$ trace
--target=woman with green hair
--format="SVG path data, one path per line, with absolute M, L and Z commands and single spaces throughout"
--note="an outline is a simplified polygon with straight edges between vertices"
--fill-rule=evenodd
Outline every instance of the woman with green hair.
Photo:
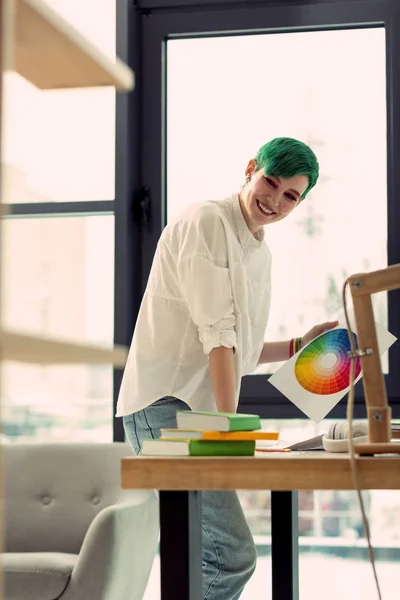
M 322 332 L 336 326 L 337 322 L 317 324 L 301 338 L 278 342 L 264 342 L 270 306 L 271 286 L 271 254 L 264 238 L 264 227 L 288 216 L 317 184 L 319 168 L 315 154 L 306 144 L 291 138 L 276 138 L 265 144 L 249 162 L 245 170 L 246 181 L 241 191 L 228 198 L 194 205 L 165 227 L 159 240 L 137 320 L 118 400 L 117 415 L 122 417 L 126 436 L 135 454 L 140 452 L 143 440 L 159 437 L 161 428 L 176 428 L 176 410 L 236 412 L 242 375 L 253 373 L 258 364 L 286 360 Z M 232 491 L 206 491 L 202 493 L 203 524 L 203 600 L 237 600 L 255 568 L 256 549 L 236 493 Z

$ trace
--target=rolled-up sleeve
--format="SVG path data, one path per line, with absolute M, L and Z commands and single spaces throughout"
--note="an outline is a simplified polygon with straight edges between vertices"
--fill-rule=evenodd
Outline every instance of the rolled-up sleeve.
M 199 338 L 203 345 L 205 355 L 209 354 L 214 347 L 224 346 L 230 348 L 237 348 L 237 342 L 235 328 L 236 318 L 234 312 L 234 304 L 232 294 L 230 277 L 228 268 L 216 266 L 208 258 L 201 256 L 197 256 L 181 260 L 179 271 L 181 287 L 193 322 L 197 325 L 199 332 Z
M 198 328 L 200 341 L 203 345 L 204 353 L 209 354 L 213 348 L 221 346 L 237 349 L 237 337 L 235 329 L 236 320 L 230 273 L 228 264 L 226 236 L 223 224 L 214 214 L 207 214 L 198 222 L 188 224 L 182 240 L 177 267 L 179 281 L 182 293 L 192 319 Z
M 209 354 L 213 348 L 222 346 L 237 349 L 237 336 L 233 326 L 229 327 L 228 325 L 230 321 L 227 318 L 226 322 L 221 321 L 218 323 L 211 326 L 205 325 L 202 331 L 199 330 L 199 340 L 203 343 L 204 353 Z

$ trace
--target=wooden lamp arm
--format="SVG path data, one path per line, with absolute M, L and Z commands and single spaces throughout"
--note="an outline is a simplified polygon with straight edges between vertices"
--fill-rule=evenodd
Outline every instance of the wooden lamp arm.
M 391 409 L 388 404 L 385 382 L 382 371 L 371 297 L 372 293 L 400 288 L 400 263 L 387 268 L 368 273 L 354 275 L 348 278 L 353 302 L 359 350 L 372 349 L 372 354 L 365 354 L 360 357 L 363 374 L 363 385 L 369 425 L 369 442 L 390 442 L 391 436 Z

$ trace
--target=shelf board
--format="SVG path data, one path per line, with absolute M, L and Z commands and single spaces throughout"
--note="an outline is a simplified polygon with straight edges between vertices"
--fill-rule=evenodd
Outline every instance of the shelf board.
M 12 0 L 14 3 L 10 15 L 15 24 L 15 38 L 10 54 L 11 65 L 6 65 L 42 90 L 51 89 L 82 88 L 104 86 L 113 86 L 118 90 L 126 92 L 134 88 L 134 72 L 117 57 L 115 61 L 104 54 L 55 11 L 41 0 Z
M 83 344 L 51 338 L 25 334 L 4 329 L 0 333 L 0 360 L 36 364 L 108 364 L 120 367 L 125 367 L 128 349 L 122 346 L 115 346 L 111 348 L 88 344 Z

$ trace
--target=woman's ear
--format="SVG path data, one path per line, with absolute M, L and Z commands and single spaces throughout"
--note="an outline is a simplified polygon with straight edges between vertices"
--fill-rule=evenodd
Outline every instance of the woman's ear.
M 255 160 L 256 159 L 251 159 L 248 164 L 245 171 L 246 178 L 250 178 L 254 173 L 256 169 L 257 164 Z

